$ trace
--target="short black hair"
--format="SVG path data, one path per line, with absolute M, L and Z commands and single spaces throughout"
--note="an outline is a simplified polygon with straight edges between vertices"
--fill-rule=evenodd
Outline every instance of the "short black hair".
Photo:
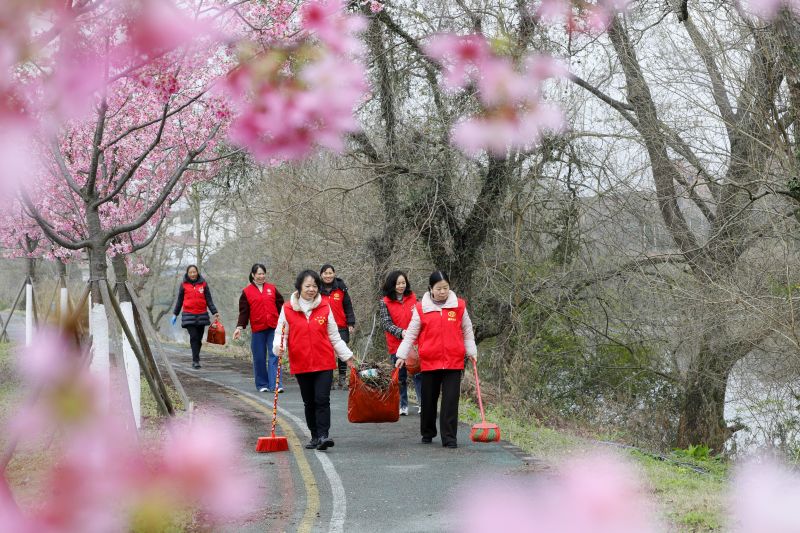
M 404 297 L 410 295 L 412 291 L 409 279 L 406 273 L 396 269 L 388 274 L 382 288 L 383 295 L 392 299 L 397 299 L 395 288 L 397 281 L 401 275 L 406 281 L 406 288 L 403 294 Z
M 249 279 L 250 283 L 254 283 L 254 276 L 257 272 L 259 268 L 260 269 L 262 270 L 266 273 L 266 266 L 260 263 L 255 263 L 251 268 L 250 274 L 249 275 Z
M 334 275 L 336 271 L 333 265 L 331 264 L 326 263 L 321 266 L 319 272 L 321 274 L 325 271 L 330 268 L 334 273 Z
M 437 270 L 432 273 L 429 278 L 429 289 L 432 289 L 435 284 L 441 281 L 446 281 L 449 285 L 450 283 L 449 277 L 446 272 Z
M 315 282 L 318 288 L 323 284 L 319 275 L 316 271 L 306 269 L 299 273 L 296 279 L 295 283 L 295 287 L 298 292 L 300 292 L 302 287 L 303 282 L 307 277 L 311 277 Z

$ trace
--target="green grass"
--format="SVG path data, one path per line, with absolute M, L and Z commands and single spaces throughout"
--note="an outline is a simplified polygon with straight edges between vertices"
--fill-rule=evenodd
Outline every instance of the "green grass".
M 702 474 L 682 465 L 656 459 L 649 455 L 631 449 L 629 455 L 634 458 L 648 481 L 657 500 L 661 505 L 665 520 L 674 525 L 678 531 L 692 532 L 719 531 L 724 523 L 723 519 L 725 511 L 726 484 L 728 476 L 728 464 L 720 460 L 689 460 L 680 455 L 670 454 L 666 458 L 682 463 L 690 464 L 701 468 L 708 473 Z
M 671 453 L 658 460 L 658 454 L 651 454 L 620 446 L 621 452 L 632 459 L 658 504 L 664 521 L 668 524 L 670 531 L 695 532 L 720 531 L 724 523 L 726 482 L 728 477 L 728 465 L 725 461 L 714 459 L 694 459 L 683 453 Z M 558 431 L 539 425 L 537 421 L 528 419 L 504 407 L 493 406 L 485 410 L 487 420 L 497 424 L 501 430 L 503 440 L 510 442 L 537 458 L 554 464 L 599 446 L 598 440 L 611 440 L 608 435 L 596 439 L 587 439 L 565 431 Z M 460 419 L 470 425 L 481 420 L 477 405 L 462 398 L 460 405 Z M 687 465 L 698 467 L 707 473 L 698 473 Z
M 0 343 L 0 420 L 6 420 L 9 413 L 16 403 L 17 382 L 13 368 L 12 345 L 8 343 Z

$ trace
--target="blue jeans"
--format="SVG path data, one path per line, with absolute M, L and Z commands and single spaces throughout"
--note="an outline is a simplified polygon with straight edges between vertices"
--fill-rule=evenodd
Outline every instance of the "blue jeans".
M 400 408 L 408 407 L 407 380 L 408 374 L 405 365 L 399 370 L 400 401 Z M 421 377 L 419 372 L 413 376 L 415 390 L 417 398 L 418 404 L 421 405 L 422 396 L 421 395 Z M 397 358 L 395 354 L 391 354 L 391 361 L 393 365 L 397 362 Z
M 255 381 L 255 385 L 257 389 L 266 388 L 271 391 L 274 390 L 278 364 L 278 358 L 273 352 L 272 346 L 274 337 L 275 329 L 268 329 L 251 334 L 251 349 L 253 357 L 253 365 Z M 282 376 L 281 381 L 278 386 L 282 388 Z M 267 353 L 268 355 L 268 365 L 267 362 Z

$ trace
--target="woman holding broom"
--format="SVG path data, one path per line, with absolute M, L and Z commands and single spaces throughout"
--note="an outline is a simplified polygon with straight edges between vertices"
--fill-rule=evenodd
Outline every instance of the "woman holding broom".
M 405 330 L 410 322 L 413 310 L 416 304 L 416 296 L 412 290 L 406 274 L 398 269 L 389 273 L 382 287 L 383 298 L 379 302 L 381 324 L 385 332 L 387 348 L 393 365 L 397 360 L 396 353 L 405 334 Z M 404 366 L 399 372 L 400 397 L 399 414 L 408 416 L 407 371 Z M 421 376 L 417 373 L 413 378 L 419 406 L 421 406 Z M 420 407 L 417 412 L 422 412 Z
M 471 321 L 467 312 L 465 302 L 451 290 L 447 273 L 436 271 L 429 276 L 429 290 L 415 306 L 410 322 L 397 352 L 397 367 L 402 367 L 413 344 L 417 342 L 421 369 L 421 395 L 422 409 L 420 422 L 421 442 L 429 444 L 437 434 L 436 424 L 438 399 L 442 395 L 441 410 L 439 418 L 442 446 L 449 448 L 457 448 L 457 428 L 461 378 L 466 356 L 477 359 L 477 350 Z
M 287 353 L 291 372 L 297 379 L 304 405 L 306 422 L 312 439 L 304 446 L 308 449 L 324 450 L 335 445 L 330 436 L 330 392 L 333 376 L 332 371 L 337 368 L 337 356 L 349 366 L 353 365 L 353 355 L 345 342 L 341 339 L 333 313 L 327 301 L 322 298 L 319 291 L 322 281 L 316 271 L 304 270 L 297 276 L 295 284 L 296 291 L 283 306 L 278 320 L 273 348 L 279 357 Z

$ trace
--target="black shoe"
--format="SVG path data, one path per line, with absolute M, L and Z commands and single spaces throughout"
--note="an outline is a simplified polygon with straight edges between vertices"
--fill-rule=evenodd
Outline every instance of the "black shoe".
M 201 368 L 201 364 L 198 362 L 193 362 L 192 367 L 195 369 L 199 369 Z
M 421 443 L 425 444 L 429 444 L 432 443 L 432 438 L 430 437 L 422 437 L 421 439 Z
M 458 447 L 457 443 L 455 442 L 450 442 L 448 443 L 443 443 L 443 445 L 442 446 L 447 448 L 454 449 Z
M 328 448 L 334 446 L 334 442 L 330 437 L 324 436 L 320 438 L 316 448 L 317 450 L 324 451 Z
M 306 449 L 315 449 L 319 443 L 319 438 L 315 437 L 313 437 L 305 446 Z

